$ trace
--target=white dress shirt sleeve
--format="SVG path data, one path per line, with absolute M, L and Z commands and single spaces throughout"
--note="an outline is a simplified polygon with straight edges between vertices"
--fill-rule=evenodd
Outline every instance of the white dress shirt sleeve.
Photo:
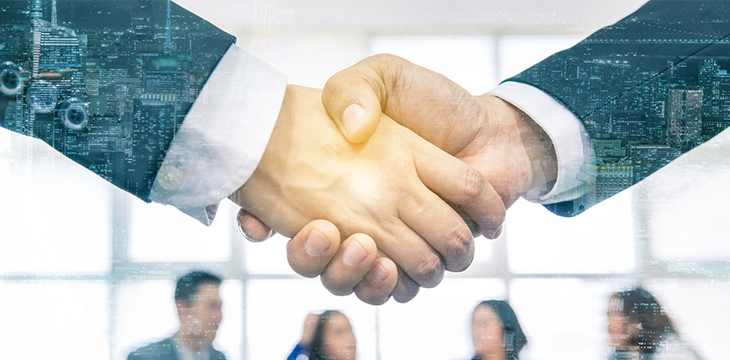
M 543 204 L 555 203 L 577 199 L 586 193 L 586 183 L 590 174 L 589 170 L 591 164 L 595 163 L 594 151 L 589 137 L 583 125 L 575 115 L 562 104 L 538 88 L 522 83 L 508 81 L 503 83 L 488 93 L 506 101 L 520 109 L 533 119 L 549 136 L 556 152 L 558 172 L 556 181 L 552 184 L 547 184 L 530 190 L 524 196 L 527 200 Z
M 286 87 L 286 76 L 260 60 L 253 57 L 234 44 L 230 47 L 209 78 L 190 110 L 170 146 L 153 185 L 150 197 L 152 201 L 173 206 L 207 225 L 211 224 L 220 201 L 239 189 L 250 177 L 258 165 L 271 135 L 281 107 Z

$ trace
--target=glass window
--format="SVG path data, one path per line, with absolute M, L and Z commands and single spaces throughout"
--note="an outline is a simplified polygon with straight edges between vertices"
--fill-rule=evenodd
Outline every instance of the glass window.
M 396 303 L 392 300 L 380 308 L 378 320 L 379 341 L 384 359 L 467 359 L 474 355 L 470 332 L 472 310 L 480 301 L 491 299 L 504 299 L 506 295 L 505 283 L 499 279 L 457 279 L 451 278 L 443 281 L 438 287 L 431 289 L 421 289 L 417 297 L 406 305 Z
M 0 283 L 0 339 L 2 339 L 2 358 L 7 359 L 50 359 L 62 357 L 66 354 L 73 354 L 73 358 L 91 360 L 106 359 L 110 357 L 109 340 L 109 285 L 101 281 L 67 282 L 24 282 L 9 281 Z
M 0 160 L 0 231 L 0 274 L 57 273 L 79 273 L 108 272 L 111 265 L 110 248 L 111 198 L 108 184 L 88 171 L 59 154 L 43 143 L 14 134 L 9 135 L 3 130 L 4 151 Z
M 371 54 L 388 53 L 402 57 L 418 65 L 440 73 L 457 83 L 473 94 L 482 94 L 496 85 L 496 81 L 494 69 L 494 42 L 491 37 L 469 36 L 379 36 L 372 39 Z
M 378 308 L 362 303 L 353 295 L 346 297 L 336 297 L 325 290 L 318 279 L 305 279 L 301 280 L 252 280 L 248 282 L 246 300 L 247 359 L 285 359 L 300 339 L 306 315 L 311 312 L 319 313 L 329 309 L 340 310 L 349 318 L 357 343 L 358 359 L 375 359 L 377 350 L 375 337 L 376 327 L 376 313 Z
M 730 133 L 724 132 L 710 143 L 698 148 L 647 178 L 641 189 L 645 194 L 644 199 L 650 236 L 652 241 L 651 252 L 653 257 L 658 260 L 677 261 L 714 261 L 730 259 L 730 246 L 726 234 L 730 233 L 730 222 L 726 220 L 727 207 L 730 202 L 730 194 L 723 190 L 730 180 L 730 165 L 718 160 L 727 157 L 727 145 L 730 141 Z
M 178 262 L 211 261 L 216 262 L 228 261 L 231 256 L 231 234 L 237 208 L 230 202 L 224 199 L 221 203 L 213 225 L 207 227 L 173 207 L 156 204 L 146 204 L 139 200 L 130 198 L 129 203 L 131 208 L 129 254 L 129 260 L 134 261 L 150 262 L 154 261 L 163 262 L 169 261 Z
M 253 274 L 295 274 L 287 262 L 286 245 L 289 239 L 278 234 L 268 240 L 260 243 L 253 243 L 243 239 L 243 246 L 245 253 L 245 259 L 244 263 L 247 271 Z
M 528 344 L 525 350 L 527 358 L 544 359 L 556 359 L 595 360 L 606 359 L 607 328 L 606 312 L 607 300 L 612 292 L 628 285 L 622 282 L 599 280 L 561 279 L 515 279 L 510 284 L 510 301 L 528 339 Z
M 516 273 L 626 273 L 634 270 L 635 254 L 631 210 L 632 190 L 629 189 L 573 218 L 560 218 L 539 205 L 520 200 L 511 207 L 508 213 L 505 234 L 508 246 L 509 269 Z
M 220 294 L 223 305 L 222 320 L 215 342 L 214 346 L 225 354 L 228 359 L 242 359 L 244 349 L 243 342 L 243 333 L 245 324 L 244 311 L 244 289 L 243 282 L 239 280 L 225 280 L 221 285 L 220 290 Z
M 358 62 L 369 55 L 367 38 L 354 35 L 345 36 L 340 34 L 315 31 L 305 34 L 289 34 L 285 37 L 277 36 L 258 35 L 246 40 L 244 44 L 238 44 L 256 56 L 287 75 L 287 83 L 292 84 L 317 88 L 322 88 L 330 77 L 336 73 Z
M 158 341 L 170 336 L 177 330 L 178 322 L 174 299 L 175 280 L 144 280 L 142 281 L 121 281 L 114 288 L 115 298 L 114 304 L 115 346 L 114 356 L 118 359 L 124 359 L 131 352 L 150 343 Z
M 520 200 L 509 210 L 504 234 L 496 241 L 477 239 L 475 259 L 468 271 L 448 274 L 436 289 L 422 289 L 417 298 L 405 305 L 392 301 L 378 307 L 363 304 L 353 295 L 340 298 L 329 293 L 318 279 L 305 279 L 293 273 L 286 260 L 286 238 L 279 235 L 259 245 L 244 241 L 235 228 L 236 206 L 223 200 L 214 225 L 207 228 L 172 207 L 140 202 L 52 150 L 49 145 L 0 129 L 0 320 L 0 358 L 38 360 L 73 354 L 75 359 L 124 359 L 131 350 L 173 335 L 179 325 L 173 297 L 176 275 L 191 269 L 211 269 L 222 277 L 223 319 L 215 344 L 231 360 L 284 359 L 300 338 L 306 314 L 336 308 L 349 317 L 356 335 L 359 360 L 432 359 L 469 359 L 473 354 L 469 325 L 473 308 L 482 299 L 506 299 L 514 307 L 530 342 L 520 359 L 564 359 L 597 360 L 607 358 L 606 301 L 612 292 L 641 284 L 657 296 L 685 340 L 706 360 L 724 359 L 730 350 L 724 341 L 730 314 L 726 309 L 730 294 L 727 266 L 730 258 L 730 222 L 725 220 L 730 193 L 722 191 L 730 180 L 729 131 L 678 159 L 638 185 L 573 218 L 560 218 L 539 205 Z M 375 53 L 391 53 L 446 75 L 474 94 L 481 94 L 550 55 L 576 44 L 584 35 L 545 35 L 545 21 L 535 21 L 536 27 L 521 28 L 533 15 L 512 19 L 495 10 L 499 23 L 471 30 L 474 6 L 454 6 L 446 10 L 437 2 L 425 7 L 412 2 L 383 2 L 372 9 L 372 1 L 352 6 L 373 12 L 349 24 L 347 16 L 325 2 L 305 10 L 320 13 L 313 17 L 300 6 L 288 8 L 273 4 L 230 4 L 228 13 L 185 0 L 204 11 L 217 26 L 222 16 L 238 31 L 239 45 L 287 75 L 289 83 L 320 88 L 332 74 Z M 596 18 L 547 30 L 570 33 L 595 27 Z M 383 5 L 399 8 L 382 23 L 364 22 Z M 517 27 L 538 35 L 509 35 Z M 125 41 L 126 31 L 114 34 L 114 41 Z M 163 27 L 156 27 L 158 39 L 164 37 Z M 717 77 L 727 75 L 723 63 Z M 630 0 L 632 7 L 646 1 Z M 106 50 L 131 50 L 133 46 Z M 403 9 L 419 9 L 404 15 Z
M 730 300 L 730 281 L 723 279 L 651 279 L 646 282 L 646 288 L 655 295 L 658 301 L 663 307 L 684 340 L 698 352 L 704 359 L 721 359 L 727 356 L 727 346 L 722 346 L 726 341 L 727 328 L 730 321 L 730 313 L 727 309 L 727 305 Z

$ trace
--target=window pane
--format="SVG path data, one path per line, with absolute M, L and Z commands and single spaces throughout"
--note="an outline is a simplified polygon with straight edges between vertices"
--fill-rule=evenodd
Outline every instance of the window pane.
M 231 360 L 242 359 L 244 346 L 243 345 L 244 313 L 244 304 L 243 283 L 238 280 L 225 280 L 222 284 L 220 290 L 220 294 L 223 304 L 222 320 L 215 342 L 215 347 L 226 355 L 227 359 Z
M 297 34 L 291 33 L 286 36 L 247 35 L 248 39 L 237 43 L 253 55 L 261 59 L 273 67 L 287 75 L 287 83 L 318 88 L 322 88 L 330 77 L 336 73 L 358 62 L 369 55 L 369 38 L 362 36 L 337 34 L 336 32 L 323 32 L 316 31 L 305 34 Z
M 506 294 L 503 280 L 495 279 L 446 279 L 435 289 L 421 289 L 417 297 L 406 305 L 395 303 L 392 299 L 380 308 L 379 325 L 379 340 L 383 360 L 410 359 L 468 359 L 474 355 L 470 331 L 471 315 L 474 308 L 481 300 L 496 299 L 504 299 Z
M 171 280 L 147 280 L 145 281 L 123 281 L 115 286 L 114 319 L 114 331 L 115 335 L 114 352 L 115 359 L 125 359 L 130 352 L 150 343 L 158 341 L 170 336 L 177 330 L 178 324 L 177 315 L 174 300 L 175 281 Z
M 491 240 L 487 239 L 483 237 L 479 237 L 475 239 L 475 248 L 474 263 L 487 263 L 492 257 L 494 252 L 493 247 L 494 241 L 505 241 L 501 237 L 497 239 Z
M 37 283 L 6 282 L 0 284 L 0 339 L 2 339 L 2 358 L 35 360 L 64 358 L 73 353 L 73 359 L 86 359 L 91 360 L 106 359 L 110 357 L 108 334 L 108 319 L 109 287 L 106 283 L 95 281 L 86 282 L 59 282 Z
M 648 226 L 652 241 L 651 251 L 654 258 L 660 260 L 702 261 L 730 259 L 730 242 L 726 239 L 730 231 L 730 222 L 726 221 L 730 202 L 730 193 L 725 190 L 730 180 L 730 164 L 726 160 L 730 151 L 730 132 L 725 131 L 709 142 L 678 159 L 648 178 L 640 185 L 647 212 Z
M 307 279 L 303 280 L 253 280 L 248 283 L 246 305 L 247 359 L 285 359 L 298 342 L 301 337 L 305 316 L 310 312 L 319 312 L 329 309 L 341 310 L 350 320 L 357 342 L 357 359 L 366 360 L 376 360 L 375 329 L 376 325 L 375 314 L 378 308 L 362 303 L 353 295 L 346 297 L 337 297 L 325 290 L 318 279 Z
M 208 261 L 221 262 L 228 261 L 231 256 L 231 237 L 236 209 L 232 203 L 226 200 L 222 201 L 212 227 L 207 227 L 171 206 L 166 206 L 154 203 L 150 204 L 134 199 L 130 199 L 131 212 L 130 227 L 129 260 L 146 262 L 155 261 L 185 262 Z
M 497 85 L 495 77 L 494 56 L 494 43 L 492 37 L 466 36 L 379 36 L 372 40 L 371 54 L 389 53 L 402 57 L 418 65 L 440 73 L 457 83 L 473 94 L 482 94 Z
M 511 271 L 518 273 L 593 273 L 630 272 L 634 270 L 635 255 L 631 209 L 632 190 L 627 190 L 573 218 L 562 218 L 550 212 L 540 205 L 520 200 L 510 208 L 505 229 L 505 236 L 507 241 L 509 265 Z
M 500 81 L 504 80 L 520 73 L 535 64 L 555 53 L 566 49 L 578 43 L 585 36 L 504 36 L 499 38 L 498 49 L 499 53 L 500 71 L 499 77 Z
M 253 274 L 295 274 L 289 265 L 287 260 L 286 249 L 286 245 L 289 239 L 277 234 L 273 237 L 265 242 L 255 243 L 243 240 L 245 255 L 245 262 L 246 270 Z
M 130 352 L 148 344 L 170 337 L 177 331 L 179 324 L 174 300 L 175 280 L 147 280 L 145 281 L 124 281 L 116 286 L 115 307 L 115 359 L 124 359 Z M 242 348 L 243 310 L 243 292 L 242 283 L 237 280 L 225 280 L 221 286 L 220 295 L 223 302 L 223 319 L 215 343 L 215 347 L 226 354 L 229 359 L 240 359 Z
M 647 280 L 647 289 L 655 295 L 660 303 L 666 310 L 681 336 L 705 359 L 721 359 L 726 358 L 730 348 L 727 341 L 727 331 L 730 320 L 730 311 L 727 310 L 727 306 L 730 301 L 730 281 L 724 279 L 708 280 L 693 279 L 679 280 L 674 279 L 670 280 Z
M 0 144 L 5 151 L 0 154 L 0 198 L 4 202 L 0 209 L 0 258 L 0 274 L 40 273 L 105 272 L 110 269 L 110 185 L 100 178 L 64 157 L 43 143 L 1 129 L 4 145 Z
M 607 300 L 612 292 L 626 284 L 619 282 L 614 283 L 605 281 L 588 281 L 576 279 L 549 279 L 539 280 L 517 279 L 510 283 L 511 303 L 528 338 L 528 345 L 525 349 L 525 358 L 535 359 L 592 360 L 606 359 L 607 329 L 606 310 Z

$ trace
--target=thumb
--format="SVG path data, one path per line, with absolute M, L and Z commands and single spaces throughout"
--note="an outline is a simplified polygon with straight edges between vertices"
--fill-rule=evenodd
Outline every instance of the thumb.
M 373 58 L 368 58 L 332 76 L 324 86 L 322 94 L 322 102 L 329 116 L 336 124 L 348 141 L 355 143 L 361 143 L 367 141 L 373 134 L 378 127 L 383 109 L 381 104 L 385 104 L 387 93 L 383 79 L 386 78 L 382 71 L 389 71 L 381 68 Z
M 381 113 L 385 114 L 433 144 L 450 154 L 455 155 L 471 142 L 485 123 L 486 113 L 477 100 L 468 92 L 457 84 L 440 74 L 419 66 L 399 57 L 388 54 L 380 54 L 368 58 L 334 75 L 326 84 L 322 93 L 323 104 L 328 114 L 334 121 L 348 140 L 357 143 L 367 141 L 378 127 Z
M 244 209 L 240 209 L 236 217 L 239 229 L 242 235 L 251 242 L 262 242 L 272 237 L 275 233 L 268 226 L 255 216 Z

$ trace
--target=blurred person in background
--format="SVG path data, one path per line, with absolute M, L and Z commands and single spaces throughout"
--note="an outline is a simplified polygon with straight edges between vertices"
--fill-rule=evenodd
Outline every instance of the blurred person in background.
M 336 310 L 326 310 L 319 317 L 309 349 L 308 360 L 353 360 L 357 358 L 356 340 L 349 319 L 342 313 Z
M 632 359 L 641 360 L 659 359 L 664 360 L 697 360 L 701 359 L 694 349 L 681 339 L 665 310 L 658 302 L 653 295 L 643 288 L 640 287 L 615 293 L 609 298 L 607 311 L 608 325 L 609 345 L 613 348 L 613 352 L 609 359 L 614 360 Z
M 180 324 L 179 329 L 172 337 L 151 344 L 136 350 L 129 354 L 128 360 L 226 360 L 225 355 L 213 348 L 212 343 L 215 339 L 218 328 L 222 320 L 222 301 L 219 294 L 219 288 L 222 281 L 218 276 L 202 271 L 192 271 L 179 278 L 175 291 L 175 300 Z
M 287 358 L 287 360 L 307 360 L 309 351 L 310 345 L 314 337 L 315 331 L 317 327 L 319 319 L 319 315 L 314 313 L 309 313 L 305 320 L 301 338 L 299 342 L 295 347 Z
M 517 359 L 520 352 L 527 343 L 526 336 L 522 330 L 516 315 L 512 308 L 507 302 L 496 300 L 490 300 L 486 301 L 482 301 L 474 310 L 472 318 L 472 325 L 471 330 L 475 353 L 473 360 L 506 360 Z

